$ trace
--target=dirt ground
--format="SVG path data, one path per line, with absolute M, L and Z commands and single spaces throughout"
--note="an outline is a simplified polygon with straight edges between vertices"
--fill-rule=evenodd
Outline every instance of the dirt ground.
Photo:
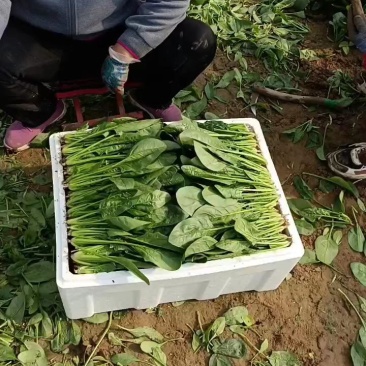
M 293 270 L 292 277 L 283 283 L 278 290 L 266 293 L 242 293 L 223 296 L 213 301 L 187 302 L 176 308 L 170 304 L 162 305 L 157 312 L 151 314 L 144 311 L 128 311 L 119 321 L 114 321 L 112 328 L 115 334 L 120 334 L 115 324 L 122 324 L 126 327 L 151 326 L 169 337 L 183 337 L 184 341 L 167 344 L 164 349 L 168 357 L 168 364 L 174 366 L 185 366 L 189 365 L 202 366 L 208 364 L 208 356 L 205 352 L 193 353 L 190 346 L 191 334 L 187 324 L 197 328 L 196 312 L 199 311 L 205 323 L 210 323 L 232 306 L 243 305 L 247 306 L 257 323 L 256 329 L 263 339 L 268 338 L 271 349 L 292 351 L 299 356 L 305 366 L 350 366 L 350 346 L 355 340 L 360 323 L 355 313 L 345 302 L 338 290 L 348 288 L 366 298 L 366 289 L 355 281 L 350 271 L 349 264 L 355 261 L 364 262 L 364 256 L 350 251 L 347 242 L 342 242 L 341 251 L 333 265 L 344 275 L 336 273 L 326 266 L 298 266 Z M 313 117 L 315 124 L 323 128 L 329 120 L 329 111 L 320 109 L 310 111 L 302 106 L 290 104 L 281 104 L 283 110 L 282 115 L 274 111 L 267 112 L 264 119 L 259 117 L 279 176 L 288 198 L 296 194 L 292 184 L 292 177 L 304 171 L 323 175 L 330 174 L 325 164 L 320 162 L 313 151 L 308 150 L 302 143 L 294 144 L 281 134 L 285 130 L 296 126 Z M 326 96 L 328 87 L 325 80 L 337 69 L 341 69 L 358 78 L 362 72 L 360 56 L 355 50 L 346 58 L 334 49 L 334 44 L 326 38 L 327 30 L 326 23 L 309 23 L 312 31 L 307 41 L 307 47 L 330 50 L 323 58 L 302 67 L 312 71 L 306 84 L 301 86 L 309 94 Z M 366 140 L 366 118 L 362 107 L 354 107 L 341 113 L 332 113 L 333 124 L 329 127 L 326 143 L 326 150 L 330 151 L 340 145 Z M 16 160 L 29 172 L 49 167 L 47 157 L 41 150 L 29 150 L 16 156 Z M 252 116 L 249 110 L 240 102 L 234 101 L 228 106 L 216 104 L 210 106 L 210 111 L 224 117 L 247 117 Z M 83 323 L 83 336 L 84 346 L 95 345 L 105 325 L 94 325 Z M 234 65 L 228 64 L 220 54 L 206 77 L 211 73 L 218 74 Z M 112 347 L 105 339 L 101 345 L 99 353 L 107 358 L 111 355 L 121 351 L 121 347 Z M 366 199 L 366 183 L 361 182 L 357 185 L 365 202 Z M 312 248 L 315 237 L 303 238 L 304 247 Z M 248 333 L 252 342 L 258 346 L 261 340 L 253 334 Z M 85 348 L 70 350 L 81 355 Z M 249 65 L 254 70 L 258 62 L 254 60 Z M 355 303 L 357 298 L 351 292 L 347 292 Z M 322 194 L 318 195 L 320 201 L 329 199 Z M 235 365 L 249 365 L 249 362 L 241 361 Z M 307 182 L 314 187 L 316 181 L 311 179 Z

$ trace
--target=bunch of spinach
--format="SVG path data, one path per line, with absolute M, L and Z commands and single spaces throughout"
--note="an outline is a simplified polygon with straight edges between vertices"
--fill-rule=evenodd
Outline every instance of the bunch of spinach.
M 197 128 L 189 128 L 182 132 L 178 138 L 184 149 L 186 155 L 180 157 L 182 164 L 181 169 L 186 176 L 197 183 L 179 189 L 176 194 L 177 201 L 180 206 L 190 217 L 175 226 L 169 237 L 170 243 L 185 250 L 185 258 L 191 257 L 193 261 L 203 261 L 246 254 L 262 249 L 278 248 L 288 246 L 288 237 L 283 233 L 285 224 L 276 207 L 278 200 L 272 181 L 263 159 L 257 150 L 255 136 L 244 125 L 226 125 L 218 120 L 202 124 L 203 129 Z
M 128 118 L 101 125 L 93 130 L 83 130 L 65 136 L 63 151 L 67 176 L 65 183 L 67 187 L 68 224 L 71 244 L 73 248 L 72 258 L 78 274 L 112 271 L 125 268 L 148 283 L 147 277 L 139 270 L 155 266 L 168 270 L 178 270 L 183 262 L 198 262 L 235 257 L 263 250 L 282 248 L 289 245 L 288 237 L 284 234 L 285 222 L 277 208 L 278 198 L 264 159 L 258 149 L 255 135 L 244 125 L 228 125 L 219 121 L 212 121 L 199 125 L 187 119 L 183 123 L 165 126 L 158 120 L 135 121 Z
M 204 330 L 199 312 L 197 313 L 199 329 L 195 330 L 190 327 L 193 334 L 192 341 L 192 348 L 194 352 L 198 352 L 204 349 L 211 354 L 209 362 L 209 366 L 233 366 L 232 359 L 240 359 L 247 358 L 249 354 L 248 345 L 255 353 L 250 362 L 251 365 L 264 366 L 302 366 L 295 355 L 286 351 L 273 351 L 269 356 L 267 353 L 269 347 L 269 343 L 267 339 L 263 340 L 258 349 L 247 336 L 246 333 L 249 330 L 255 333 L 257 337 L 261 338 L 260 334 L 256 331 L 254 327 L 256 323 L 245 306 L 237 306 L 228 310 L 223 316 L 218 318 Z M 222 335 L 225 333 L 227 327 L 235 336 L 231 338 L 222 339 Z
M 244 4 L 239 0 L 211 0 L 202 4 L 192 5 L 189 12 L 190 16 L 201 20 L 210 25 L 217 35 L 221 47 L 225 49 L 228 54 L 234 54 L 241 58 L 247 56 L 254 56 L 263 60 L 268 69 L 289 69 L 289 65 L 299 57 L 299 44 L 310 30 L 300 21 L 305 17 L 304 11 L 291 11 L 297 0 L 266 0 L 256 4 Z
M 121 366 L 127 366 L 133 363 L 145 363 L 152 366 L 167 366 L 167 357 L 162 348 L 166 343 L 182 340 L 181 338 L 175 339 L 170 339 L 166 340 L 163 335 L 153 328 L 148 327 L 144 327 L 129 329 L 119 326 L 120 329 L 128 333 L 128 337 L 120 338 L 113 333 L 108 333 L 108 339 L 111 344 L 117 346 L 121 346 L 128 350 L 128 344 L 139 345 L 140 351 L 144 353 L 150 357 L 149 361 L 145 361 L 138 358 L 129 352 L 119 353 L 112 356 L 111 360 L 114 365 Z
M 78 266 L 77 273 L 86 273 L 124 269 L 129 270 L 148 283 L 148 280 L 138 268 L 148 268 L 154 265 L 169 270 L 178 270 L 181 264 L 182 251 L 169 243 L 167 235 L 171 227 L 184 219 L 186 215 L 179 207 L 171 202 L 172 187 L 183 184 L 185 178 L 179 173 L 176 150 L 181 149 L 178 144 L 170 140 L 165 140 L 158 138 L 163 126 L 159 120 L 136 121 L 126 119 L 121 121 L 104 124 L 90 131 L 82 131 L 66 136 L 63 151 L 68 169 L 68 178 L 66 182 L 68 189 L 68 222 L 72 244 L 76 251 L 71 257 Z
M 192 348 L 195 353 L 205 348 L 211 355 L 209 363 L 210 366 L 221 365 L 229 366 L 232 365 L 231 358 L 238 359 L 246 358 L 247 353 L 247 349 L 245 344 L 242 340 L 234 338 L 222 340 L 219 338 L 224 331 L 226 326 L 228 325 L 225 317 L 219 317 L 210 325 L 204 331 L 199 313 L 197 313 L 200 329 L 195 331 L 196 330 L 191 329 L 193 333 L 192 344 Z
M 38 175 L 31 179 L 27 178 L 17 169 L 13 169 L 0 176 L 0 235 L 1 241 L 0 254 L 1 258 L 0 291 L 0 361 L 14 361 L 18 360 L 23 364 L 29 364 L 37 362 L 41 364 L 47 364 L 42 347 L 37 344 L 39 339 L 50 341 L 50 346 L 53 351 L 60 352 L 67 348 L 70 344 L 78 345 L 81 338 L 80 329 L 76 323 L 66 319 L 59 296 L 55 279 L 54 251 L 55 247 L 54 232 L 54 212 L 52 195 L 43 188 L 50 181 L 43 175 Z
M 320 128 L 314 125 L 312 120 L 308 120 L 302 124 L 291 129 L 281 132 L 287 136 L 293 143 L 297 143 L 305 139 L 307 142 L 306 146 L 310 149 L 316 149 L 320 147 L 322 143 L 322 137 L 318 130 Z

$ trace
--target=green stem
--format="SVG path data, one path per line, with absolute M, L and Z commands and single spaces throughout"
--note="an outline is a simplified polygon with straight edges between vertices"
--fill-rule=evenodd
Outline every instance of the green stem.
M 97 161 L 114 160 L 121 160 L 121 157 L 116 155 L 117 156 L 98 156 L 81 160 L 76 160 L 70 159 L 72 158 L 67 159 L 67 165 L 69 166 L 73 166 L 80 165 L 88 163 Z
M 108 323 L 106 328 L 102 334 L 99 340 L 91 354 L 89 356 L 85 364 L 85 366 L 87 366 L 94 356 L 101 343 L 107 334 L 111 326 L 113 313 L 114 312 L 110 312 L 109 319 Z
M 244 334 L 240 333 L 238 333 L 239 336 L 243 338 L 243 340 L 259 354 L 261 355 L 268 360 L 270 360 L 268 356 L 261 352 L 260 349 L 257 348 Z
M 91 150 L 96 146 L 108 140 L 113 137 L 115 137 L 114 135 L 110 135 L 104 139 L 102 139 L 90 145 L 86 148 L 80 149 L 78 153 L 72 154 L 74 155 L 70 156 L 70 159 L 74 159 L 79 156 L 79 157 L 83 155 Z
M 353 308 L 361 321 L 362 324 L 364 328 L 366 328 L 366 324 L 364 319 L 363 318 L 360 314 L 356 307 L 345 293 L 340 289 L 337 290 L 345 297 L 345 298 Z

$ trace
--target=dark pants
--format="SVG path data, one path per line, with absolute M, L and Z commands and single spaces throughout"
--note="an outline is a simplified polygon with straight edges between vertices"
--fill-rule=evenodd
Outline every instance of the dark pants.
M 43 84 L 51 84 L 58 81 L 66 81 L 93 78 L 99 78 L 102 63 L 108 53 L 108 47 L 114 44 L 124 28 L 109 30 L 95 39 L 87 41 L 74 40 L 64 36 L 36 28 L 12 18 L 9 23 L 0 42 L 0 108 L 16 119 L 28 126 L 36 126 L 46 121 L 54 112 L 56 105 L 56 100 L 54 90 Z M 137 95 L 139 101 L 153 108 L 162 108 L 169 105 L 176 94 L 193 82 L 196 77 L 208 66 L 213 59 L 216 51 L 216 38 L 209 26 L 199 21 L 186 18 L 161 45 L 142 58 L 140 63 L 130 65 L 129 81 L 143 84 Z

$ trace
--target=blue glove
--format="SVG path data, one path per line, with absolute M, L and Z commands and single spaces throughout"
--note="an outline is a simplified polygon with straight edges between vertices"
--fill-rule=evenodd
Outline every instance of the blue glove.
M 128 78 L 129 68 L 129 64 L 135 60 L 127 58 L 123 55 L 119 54 L 110 47 L 109 50 L 109 56 L 105 60 L 102 66 L 102 78 L 104 82 L 111 92 L 116 93 L 124 94 L 124 86 Z
M 364 54 L 366 54 L 366 18 L 359 15 L 355 15 L 357 16 L 354 16 L 354 24 L 358 32 L 355 37 L 355 44 L 358 49 Z

